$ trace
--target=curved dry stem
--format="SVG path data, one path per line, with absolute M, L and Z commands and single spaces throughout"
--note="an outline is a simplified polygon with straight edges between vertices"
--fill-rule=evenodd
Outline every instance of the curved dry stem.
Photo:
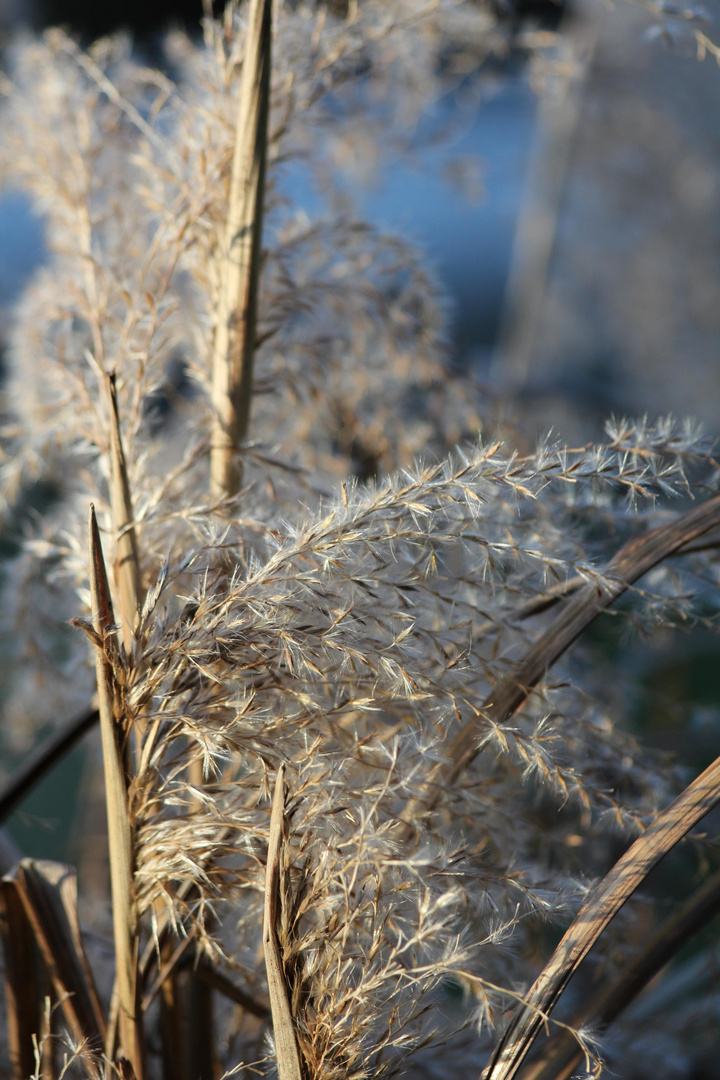
M 550 960 L 527 994 L 524 1005 L 513 1019 L 483 1075 L 483 1080 L 514 1080 L 530 1048 L 575 970 L 622 906 L 662 858 L 720 801 L 720 758 L 718 758 L 665 810 L 631 846 L 594 890 L 561 941 Z
M 481 707 L 478 715 L 496 724 L 505 724 L 521 705 L 544 674 L 602 611 L 621 596 L 632 584 L 660 562 L 718 525 L 720 521 L 720 496 L 715 496 L 670 522 L 631 540 L 621 547 L 607 566 L 601 583 L 586 585 L 572 597 L 524 658 L 513 675 L 502 680 L 493 690 Z M 478 720 L 467 723 L 453 743 L 441 779 L 444 784 L 452 786 L 478 753 Z M 439 797 L 439 789 L 428 798 L 425 809 L 433 809 Z
M 720 912 L 720 870 L 699 888 L 670 919 L 665 922 L 644 949 L 615 980 L 599 993 L 573 1022 L 573 1027 L 589 1024 L 595 1033 L 602 1033 L 637 996 L 657 973 L 673 958 L 686 943 Z M 522 1080 L 569 1080 L 583 1056 L 576 1037 L 564 1030 L 552 1039 L 544 1051 L 541 1059 L 532 1063 L 522 1074 Z

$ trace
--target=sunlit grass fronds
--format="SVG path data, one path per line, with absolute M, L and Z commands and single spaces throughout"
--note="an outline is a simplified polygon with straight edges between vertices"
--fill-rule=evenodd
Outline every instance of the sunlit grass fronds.
M 537 784 L 556 802 L 631 829 L 669 789 L 662 770 L 642 769 L 629 742 L 634 792 L 628 802 L 616 755 L 621 739 L 602 716 L 580 704 L 570 687 L 539 686 L 516 723 L 503 727 L 479 708 L 530 647 L 539 630 L 513 618 L 511 597 L 541 592 L 546 582 L 579 575 L 600 592 L 613 581 L 583 553 L 578 532 L 562 528 L 578 514 L 632 535 L 637 520 L 655 520 L 651 501 L 644 514 L 628 511 L 625 490 L 629 483 L 651 496 L 655 479 L 685 491 L 687 477 L 652 454 L 629 458 L 624 448 L 539 454 L 535 459 L 504 458 L 496 445 L 392 478 L 371 489 L 345 489 L 334 504 L 272 536 L 266 554 L 233 566 L 227 549 L 202 548 L 184 561 L 183 577 L 196 576 L 180 611 L 169 601 L 175 577 L 168 573 L 154 614 L 139 627 L 143 663 L 127 692 L 128 707 L 150 717 L 135 805 L 153 807 L 140 828 L 137 881 L 142 909 L 168 897 L 168 880 L 194 882 L 199 900 L 178 907 L 173 918 L 193 926 L 211 953 L 223 944 L 208 941 L 207 911 L 219 918 L 232 897 L 243 897 L 242 925 L 253 937 L 257 932 L 271 775 L 284 764 L 290 785 L 287 912 L 286 965 L 299 964 L 294 1001 L 314 1001 L 308 1020 L 299 1021 L 304 1056 L 325 1076 L 343 1024 L 348 1023 L 347 1043 L 336 1068 L 373 1076 L 378 1048 L 387 1041 L 389 1070 L 428 1038 L 414 992 L 428 1002 L 446 977 L 477 987 L 497 963 L 493 950 L 498 925 L 522 934 L 518 914 L 562 911 L 583 893 L 570 874 L 551 880 L 532 859 L 543 825 L 521 791 Z M 477 732 L 476 764 L 451 785 L 437 781 L 453 738 L 471 720 Z M 431 790 L 432 816 L 413 816 L 413 854 L 408 854 L 407 807 L 425 807 Z M 187 785 L 186 762 L 202 761 L 207 782 L 201 791 Z M 465 947 L 470 925 L 487 946 L 478 953 Z M 566 492 L 585 481 L 594 488 L 588 502 Z M 369 1028 L 357 1020 L 362 994 L 368 995 Z M 420 952 L 406 971 L 406 944 Z
M 563 979 L 524 995 L 547 950 L 546 925 L 624 898 L 626 860 L 659 837 L 679 774 L 626 733 L 628 665 L 611 666 L 603 642 L 577 638 L 611 606 L 630 628 L 717 626 L 718 471 L 709 442 L 689 423 L 612 420 L 604 444 L 569 448 L 548 440 L 532 454 L 479 436 L 481 400 L 472 380 L 446 370 L 443 297 L 411 245 L 356 219 L 341 172 L 354 160 L 372 169 L 376 142 L 410 147 L 421 104 L 465 78 L 498 43 L 497 17 L 476 2 L 351 3 L 274 5 L 273 72 L 269 72 L 269 5 L 230 6 L 222 22 L 206 21 L 204 45 L 173 34 L 166 47 L 174 78 L 141 68 L 122 40 L 97 43 L 86 54 L 59 31 L 13 50 L 1 165 L 47 215 L 48 260 L 18 305 L 5 399 L 4 509 L 10 521 L 32 483 L 43 482 L 50 505 L 28 522 L 3 585 L 5 634 L 26 657 L 8 717 L 30 710 L 35 724 L 94 707 L 85 640 L 65 624 L 74 613 L 95 658 L 107 808 L 112 929 L 100 887 L 101 970 L 117 971 L 118 995 L 70 1026 L 75 1057 L 106 1027 L 107 1070 L 149 1078 L 162 1066 L 178 1080 L 235 1070 L 307 1080 L 478 1076 L 506 1007 L 530 1000 L 532 1036 Z M 213 356 L 238 294 L 244 292 L 245 358 L 255 357 L 251 428 L 248 379 L 235 403 L 245 413 L 221 470 L 213 466 Z M 245 288 L 226 271 L 238 227 L 253 235 Z M 44 1040 L 36 987 L 21 1022 L 25 1067 L 32 1039 Z M 243 173 L 237 117 L 255 119 L 253 167 Z M 250 24 L 263 7 L 265 44 L 259 69 L 249 63 Z M 609 880 L 592 890 L 619 847 L 638 837 Z M 114 544 L 118 573 L 112 589 L 101 552 Z M 589 942 L 571 930 L 567 945 L 573 965 Z M 317 200 L 313 209 L 297 204 L 303 183 Z M 195 1035 L 205 1039 L 200 1068 L 191 1048 Z M 89 565 L 85 522 L 93 502 Z M 364 123 L 370 97 L 378 125 Z M 241 91 L 257 79 L 263 97 Z M 653 861 L 644 855 L 635 885 Z

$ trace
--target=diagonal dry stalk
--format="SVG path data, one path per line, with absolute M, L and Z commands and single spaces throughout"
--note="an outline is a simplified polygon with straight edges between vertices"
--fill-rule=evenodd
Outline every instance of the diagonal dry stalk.
M 699 887 L 673 916 L 666 921 L 643 950 L 614 981 L 602 990 L 571 1023 L 576 1029 L 582 1024 L 589 1024 L 596 1033 L 602 1033 L 653 978 L 679 951 L 686 943 L 720 912 L 720 870 Z M 522 1074 L 522 1080 L 569 1080 L 582 1059 L 583 1052 L 572 1032 L 561 1031 L 549 1041 L 540 1060 L 533 1062 Z
M 636 840 L 593 891 L 559 944 L 550 960 L 527 994 L 521 1007 L 514 1017 L 483 1075 L 483 1080 L 514 1080 L 530 1048 L 573 973 L 623 905 L 652 869 L 704 816 L 720 802 L 720 758 L 718 758 L 668 807 L 660 814 L 640 838 Z
M 280 903 L 280 861 L 285 825 L 285 814 L 284 765 L 279 765 L 272 806 L 266 872 L 263 941 L 279 1080 L 303 1080 L 300 1052 L 296 1040 L 294 1023 L 290 1006 L 290 995 L 285 975 L 277 932 Z
M 137 965 L 138 955 L 138 921 L 134 893 L 133 869 L 134 865 L 132 833 L 127 794 L 127 782 L 125 765 L 127 732 L 124 730 L 111 650 L 114 615 L 95 512 L 91 505 L 89 522 L 90 540 L 90 578 L 95 640 L 95 658 L 104 767 L 116 969 L 120 1005 L 119 1030 L 121 1051 L 130 1061 L 138 1080 L 145 1080 L 144 1054 Z
M 514 674 L 505 678 L 495 686 L 479 711 L 480 720 L 469 721 L 453 742 L 448 755 L 448 764 L 443 768 L 439 786 L 428 797 L 424 808 L 431 811 L 437 803 L 442 785 L 452 786 L 478 754 L 479 725 L 484 719 L 496 724 L 505 724 L 526 699 L 529 693 L 545 673 L 599 614 L 622 595 L 633 583 L 658 564 L 715 527 L 720 523 L 720 496 L 715 496 L 670 522 L 629 541 L 619 549 L 607 566 L 601 583 L 587 585 L 572 596 L 519 665 Z
M 214 498 L 223 499 L 238 494 L 242 481 L 242 467 L 238 460 L 238 449 L 248 430 L 256 333 L 258 285 L 260 271 L 262 230 L 270 92 L 272 21 L 272 0 L 251 0 L 248 29 L 236 126 L 225 234 L 221 253 L 217 322 L 213 345 L 212 378 L 211 487 Z
M 52 734 L 29 753 L 20 766 L 11 776 L 8 782 L 0 792 L 0 825 L 10 815 L 48 771 L 72 749 L 82 736 L 97 723 L 99 716 L 97 710 L 91 710 L 74 719 Z

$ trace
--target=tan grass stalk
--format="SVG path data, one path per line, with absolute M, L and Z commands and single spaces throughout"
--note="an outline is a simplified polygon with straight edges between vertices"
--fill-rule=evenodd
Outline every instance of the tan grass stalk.
M 40 996 L 35 977 L 34 964 L 35 949 L 33 935 L 14 881 L 4 879 L 0 884 L 0 932 L 3 947 L 6 1008 L 6 1031 L 10 1058 L 9 1063 L 11 1080 L 25 1080 L 34 1072 L 35 1062 L 33 1037 L 40 1029 L 39 1003 Z
M 125 767 L 126 735 L 122 727 L 110 648 L 111 638 L 108 632 L 114 621 L 113 609 L 94 507 L 90 508 L 90 576 L 92 605 L 96 637 L 95 654 L 105 781 L 116 970 L 120 1003 L 119 1016 L 119 1034 L 121 1051 L 130 1060 L 138 1080 L 144 1080 L 144 1061 L 141 1012 L 139 1007 L 137 970 L 138 948 L 137 912 L 134 897 L 132 836 L 127 796 Z
M 630 847 L 593 891 L 559 944 L 550 960 L 525 997 L 523 1004 L 515 1015 L 483 1075 L 483 1080 L 514 1080 L 531 1046 L 575 970 L 625 902 L 659 861 L 720 801 L 720 758 L 718 758 L 675 799 Z
M 56 1042 L 54 1029 L 56 1016 L 56 1004 L 47 975 L 43 972 L 42 991 L 39 1000 L 43 1006 L 38 1040 L 33 1040 L 36 1061 L 33 1079 L 38 1072 L 42 1080 L 64 1080 L 62 1072 L 65 1067 L 65 1062 L 60 1070 L 57 1065 Z M 73 1050 L 74 1061 L 83 1061 L 92 1080 L 98 1080 L 98 1073 L 91 1058 L 88 1058 L 85 1045 L 81 1045 Z M 37 1062 L 39 1056 L 39 1069 Z
M 285 823 L 284 811 L 285 801 L 284 781 L 285 767 L 280 765 L 277 776 L 272 807 L 266 873 L 263 936 L 263 942 L 275 1044 L 279 1080 L 302 1080 L 301 1062 L 290 1005 L 290 992 L 286 981 L 277 931 L 280 908 L 280 861 Z
M 220 499 L 237 494 L 242 482 L 242 467 L 238 460 L 238 449 L 248 432 L 257 317 L 257 301 L 260 264 L 270 90 L 272 0 L 251 0 L 248 30 L 236 127 L 225 233 L 221 255 L 217 322 L 213 346 L 212 378 L 211 487 L 214 497 Z
M 77 884 L 74 867 L 45 860 L 24 859 L 3 882 L 3 890 L 11 886 L 21 903 L 71 1034 L 78 1044 L 85 1043 L 96 1052 L 102 1049 L 105 1036 L 105 1019 L 82 943 L 77 912 Z
M 632 960 L 626 969 L 594 998 L 572 1022 L 572 1026 L 589 1025 L 596 1034 L 601 1034 L 694 935 L 720 913 L 720 871 L 717 871 L 664 923 L 639 955 Z M 522 1074 L 522 1080 L 569 1080 L 581 1062 L 583 1051 L 570 1031 L 562 1031 L 552 1038 L 544 1051 L 541 1059 L 532 1063 Z
M 122 640 L 128 653 L 132 652 L 136 623 L 143 600 L 141 577 L 133 509 L 124 450 L 121 436 L 115 374 L 105 374 L 106 386 L 109 401 L 111 477 L 110 492 L 113 523 L 116 534 L 116 547 L 114 565 L 114 575 L 117 592 Z

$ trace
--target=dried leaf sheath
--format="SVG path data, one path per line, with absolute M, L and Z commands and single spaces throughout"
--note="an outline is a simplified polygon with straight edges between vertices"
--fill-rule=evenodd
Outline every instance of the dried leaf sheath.
M 218 308 L 213 352 L 212 383 L 211 483 L 213 493 L 218 499 L 236 494 L 242 482 L 242 468 L 237 459 L 237 450 L 248 431 L 257 317 L 257 301 L 260 264 L 270 90 L 272 0 L 251 0 L 248 31 L 236 128 L 224 245 L 221 257 Z
M 277 934 L 277 925 L 279 912 L 280 856 L 283 838 L 285 793 L 284 788 L 285 767 L 281 765 L 278 770 L 272 808 L 266 874 L 263 937 L 263 942 L 276 1051 L 279 1080 L 301 1080 L 303 1076 L 290 1005 L 290 997 L 287 986 Z
M 138 997 L 137 960 L 138 952 L 137 915 L 134 897 L 132 836 L 128 810 L 124 758 L 124 734 L 118 714 L 118 699 L 113 669 L 107 647 L 95 644 L 95 657 L 104 765 L 116 970 L 120 1001 L 119 1027 L 121 1050 L 131 1061 L 138 1080 L 144 1079 L 141 1018 Z M 94 507 L 90 508 L 90 578 L 94 628 L 102 642 L 114 620 L 112 604 Z
M 143 600 L 137 541 L 134 524 L 134 515 L 120 427 L 115 375 L 106 375 L 109 404 L 111 482 L 110 489 L 113 524 L 117 535 L 114 571 L 118 595 L 121 620 L 121 634 L 123 642 L 128 652 L 132 650 L 134 629 L 139 609 Z
M 514 1018 L 483 1076 L 484 1080 L 513 1080 L 530 1048 L 573 973 L 625 902 L 639 886 L 653 867 L 720 801 L 720 758 L 718 758 L 650 825 L 645 833 L 631 846 L 594 890 L 566 933 L 548 963 L 527 994 L 524 1004 Z

